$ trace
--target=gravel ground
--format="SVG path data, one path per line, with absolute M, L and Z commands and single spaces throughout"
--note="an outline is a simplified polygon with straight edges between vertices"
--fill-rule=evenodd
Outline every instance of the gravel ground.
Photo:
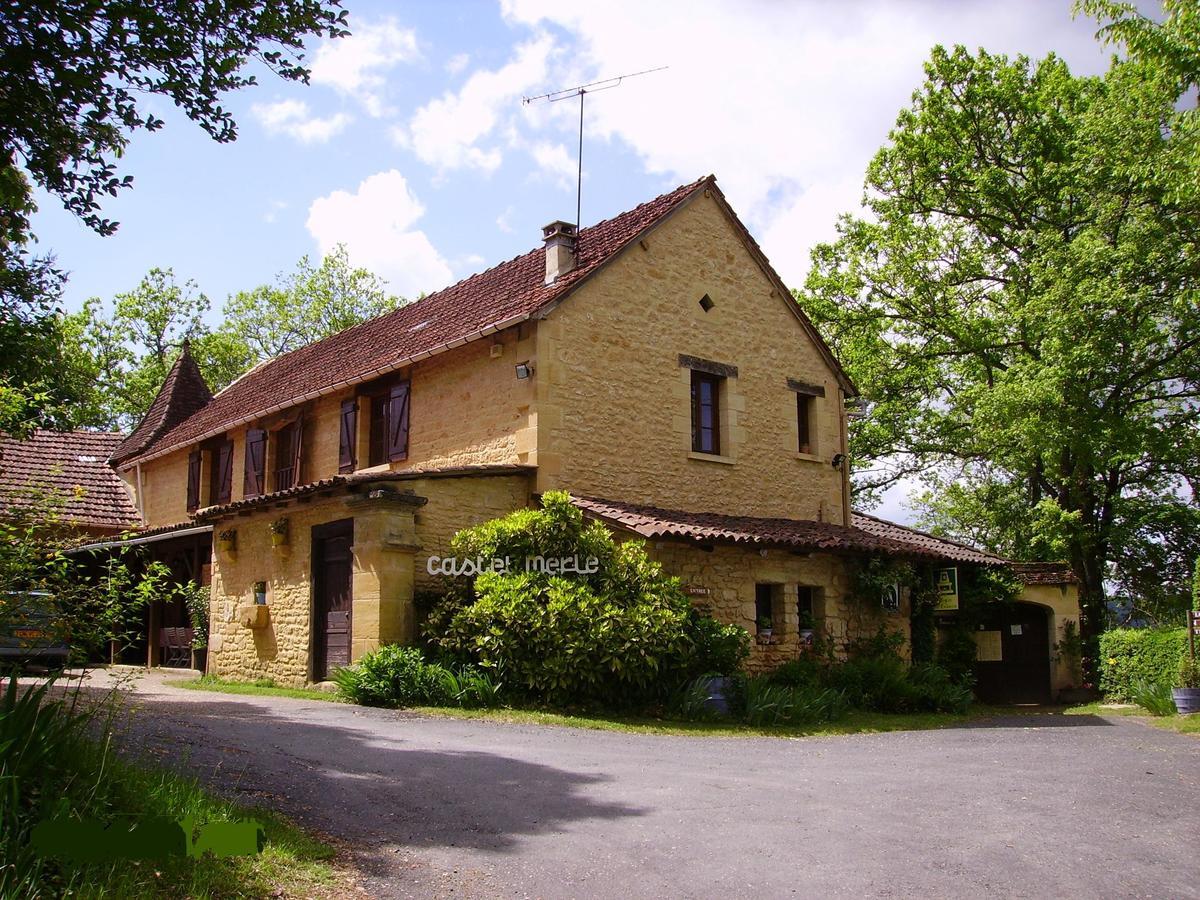
M 366 889 L 378 897 L 1200 897 L 1200 741 L 1121 717 L 1018 715 L 943 730 L 805 739 L 665 736 L 435 718 L 314 701 L 194 692 L 166 686 L 158 674 L 138 681 L 125 746 L 180 766 L 224 793 L 278 808 L 302 824 L 351 846 Z

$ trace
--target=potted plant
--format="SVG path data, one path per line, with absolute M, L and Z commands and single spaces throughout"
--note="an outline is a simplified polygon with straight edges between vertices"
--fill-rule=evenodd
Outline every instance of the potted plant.
M 763 616 L 758 619 L 757 626 L 757 634 L 760 642 L 767 643 L 771 641 L 773 634 L 773 622 L 771 618 Z
M 224 552 L 228 553 L 236 550 L 236 541 L 237 533 L 235 528 L 228 528 L 221 531 L 217 536 L 219 549 Z
M 285 516 L 273 521 L 270 525 L 270 529 L 272 545 L 277 547 L 289 544 L 289 519 Z
M 1181 661 L 1175 687 L 1172 692 L 1173 699 L 1178 713 L 1183 714 L 1200 713 L 1200 662 L 1186 654 Z
M 815 643 L 815 626 L 811 616 L 807 614 L 802 614 L 799 619 L 799 635 L 801 647 L 807 650 L 812 648 Z

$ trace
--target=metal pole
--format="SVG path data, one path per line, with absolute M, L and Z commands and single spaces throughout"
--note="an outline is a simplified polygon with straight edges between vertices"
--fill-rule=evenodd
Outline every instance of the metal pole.
M 586 91 L 582 87 L 579 91 L 580 107 L 579 133 L 578 156 L 577 185 L 577 196 L 576 235 L 581 229 L 581 200 L 583 133 L 584 113 L 584 99 Z

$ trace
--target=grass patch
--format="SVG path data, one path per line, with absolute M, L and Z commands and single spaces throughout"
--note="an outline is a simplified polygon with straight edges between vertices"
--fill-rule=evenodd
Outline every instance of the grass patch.
M 194 679 L 166 680 L 165 685 L 191 690 L 208 691 L 231 694 L 286 697 L 298 699 L 318 700 L 328 702 L 342 702 L 337 693 L 309 688 L 295 688 L 278 686 L 272 680 L 262 679 L 252 682 L 231 681 L 214 676 L 207 675 Z
M 124 710 L 117 691 L 99 698 L 61 689 L 52 682 L 20 685 L 14 677 L 0 691 L 0 868 L 0 896 L 155 897 L 334 897 L 347 895 L 346 880 L 331 863 L 336 851 L 271 811 L 246 808 L 208 792 L 195 779 L 114 753 L 112 736 Z M 31 841 L 32 830 L 42 821 L 96 822 L 120 830 L 154 818 L 196 824 L 254 819 L 264 827 L 265 845 L 262 854 L 218 859 L 208 854 L 199 859 L 179 857 L 143 862 L 122 859 L 83 863 L 42 854 Z
M 1117 707 L 1105 706 L 1099 703 L 1094 703 L 1067 708 L 1064 712 L 1069 715 L 1125 716 L 1137 718 L 1142 723 L 1183 734 L 1200 735 L 1200 714 L 1187 715 L 1153 716 L 1140 707 L 1131 705 Z
M 420 707 L 409 710 L 427 716 L 635 733 L 716 737 L 788 737 L 859 734 L 909 730 L 923 730 L 950 727 L 995 714 L 997 710 L 977 709 L 965 714 L 937 713 L 888 714 L 852 710 L 836 722 L 810 725 L 753 726 L 731 721 L 682 721 L 641 716 L 592 713 L 577 714 L 515 709 L 466 709 L 443 707 Z

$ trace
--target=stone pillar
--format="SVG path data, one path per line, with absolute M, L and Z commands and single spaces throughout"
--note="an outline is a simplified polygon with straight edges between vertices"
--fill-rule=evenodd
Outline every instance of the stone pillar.
M 383 644 L 412 642 L 415 638 L 415 617 L 413 603 L 416 554 L 419 549 L 416 539 L 414 512 L 426 502 L 425 498 L 380 487 L 349 498 L 347 504 L 354 519 L 351 660 L 354 661 Z

